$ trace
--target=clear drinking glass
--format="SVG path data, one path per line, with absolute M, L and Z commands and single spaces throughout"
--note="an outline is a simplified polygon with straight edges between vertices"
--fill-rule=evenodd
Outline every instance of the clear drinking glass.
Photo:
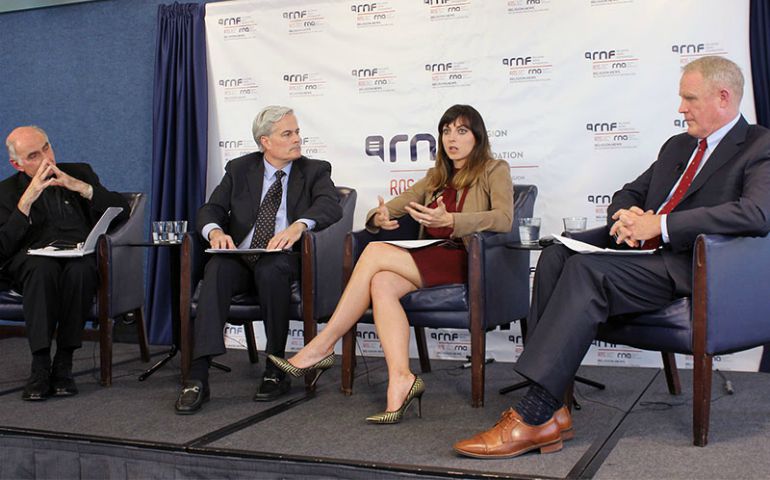
M 564 217 L 563 220 L 564 228 L 567 233 L 573 233 L 580 232 L 585 230 L 587 225 L 587 217 Z
M 539 239 L 541 219 L 538 217 L 534 217 L 520 218 L 518 222 L 519 227 L 520 241 L 522 245 L 537 245 Z

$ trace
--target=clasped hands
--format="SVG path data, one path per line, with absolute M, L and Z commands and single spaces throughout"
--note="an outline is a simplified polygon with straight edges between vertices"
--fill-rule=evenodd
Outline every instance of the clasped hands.
M 416 202 L 411 202 L 405 208 L 411 217 L 416 221 L 426 227 L 434 228 L 449 227 L 454 227 L 454 217 L 452 213 L 448 212 L 441 196 L 436 199 L 437 207 L 433 208 L 426 207 Z M 390 218 L 389 212 L 382 197 L 378 196 L 379 205 L 373 218 L 373 222 L 374 226 L 387 230 L 396 230 L 399 226 L 398 221 Z
M 610 231 L 610 235 L 614 237 L 616 243 L 620 244 L 624 243 L 633 248 L 637 248 L 641 242 L 655 237 L 661 234 L 660 215 L 655 214 L 652 210 L 644 211 L 635 205 L 627 209 L 621 209 L 615 212 L 611 218 L 616 221 L 612 225 Z
M 275 234 L 269 241 L 266 249 L 270 250 L 279 249 L 283 250 L 290 249 L 296 241 L 300 239 L 303 232 L 307 229 L 307 225 L 302 222 L 298 221 L 293 223 L 285 229 Z M 237 248 L 231 236 L 225 233 L 222 229 L 216 228 L 209 233 L 209 242 L 212 249 L 235 249 Z
M 32 205 L 40 196 L 44 190 L 50 186 L 60 186 L 77 193 L 89 200 L 92 198 L 93 194 L 92 186 L 65 173 L 49 160 L 45 159 L 41 163 L 34 176 L 32 177 L 29 185 L 19 200 L 17 206 L 21 212 L 28 216 Z

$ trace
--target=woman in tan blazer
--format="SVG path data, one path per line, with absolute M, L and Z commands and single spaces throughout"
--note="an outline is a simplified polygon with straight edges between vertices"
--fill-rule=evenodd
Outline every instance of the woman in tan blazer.
M 510 232 L 513 216 L 513 189 L 508 162 L 493 159 L 485 125 L 481 116 L 472 106 L 456 105 L 447 110 L 439 122 L 439 140 L 435 166 L 408 190 L 387 202 L 379 197 L 379 205 L 367 214 L 366 229 L 375 232 L 380 229 L 392 230 L 398 228 L 397 218 L 407 214 L 420 223 L 420 238 L 434 238 L 447 240 L 424 248 L 407 250 L 387 243 L 370 243 L 359 258 L 345 290 L 326 328 L 289 361 L 271 356 L 271 360 L 283 371 L 298 377 L 315 370 L 316 378 L 334 363 L 333 350 L 335 343 L 355 324 L 371 304 L 377 331 L 387 363 L 389 378 L 386 410 L 366 418 L 369 423 L 398 423 L 414 398 L 420 402 L 425 386 L 421 379 L 411 372 L 409 366 L 409 349 L 410 327 L 399 298 L 422 287 L 467 282 L 467 254 L 462 238 L 479 231 Z

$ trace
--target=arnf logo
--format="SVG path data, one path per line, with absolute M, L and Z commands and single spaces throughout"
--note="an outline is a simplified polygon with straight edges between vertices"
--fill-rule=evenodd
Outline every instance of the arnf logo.
M 532 60 L 531 55 L 526 57 L 515 57 L 503 58 L 502 61 L 503 65 L 510 66 L 526 66 L 531 64 Z
M 596 51 L 586 51 L 584 54 L 584 58 L 591 60 L 609 60 L 615 58 L 616 54 L 616 50 L 598 50 Z
M 242 86 L 244 82 L 242 78 L 234 78 L 230 79 L 220 79 L 218 83 L 219 86 L 227 88 L 234 87 L 238 87 Z
M 673 53 L 684 54 L 693 54 L 700 53 L 704 52 L 705 48 L 705 44 L 700 43 L 698 44 L 678 44 L 672 45 L 671 49 Z
M 230 17 L 228 18 L 221 18 L 218 20 L 218 24 L 224 26 L 236 26 L 240 25 L 242 20 L 241 17 Z
M 301 74 L 286 74 L 283 76 L 283 80 L 290 83 L 306 82 L 309 78 L 309 74 L 305 73 Z
M 436 148 L 436 140 L 434 136 L 428 133 L 418 133 L 410 139 L 408 135 L 404 134 L 399 134 L 395 135 L 389 140 L 388 147 L 388 162 L 395 163 L 398 159 L 397 145 L 401 143 L 409 143 L 409 149 L 410 161 L 414 162 L 418 161 L 418 146 L 423 142 L 428 148 L 431 162 L 435 158 Z M 378 157 L 381 161 L 386 162 L 385 138 L 380 135 L 372 135 L 366 137 L 365 144 L 365 155 Z
M 611 203 L 611 199 L 610 195 L 602 194 L 597 194 L 593 195 L 587 195 L 587 201 L 592 204 L 597 205 L 603 206 L 607 206 Z
M 378 337 L 375 331 L 363 331 L 357 330 L 356 333 L 356 337 L 366 340 L 378 340 Z
M 243 147 L 244 145 L 244 141 L 242 140 L 220 140 L 219 143 L 219 147 L 225 149 L 239 149 Z
M 448 71 L 452 69 L 452 62 L 445 63 L 441 63 L 425 64 L 425 70 L 435 73 L 436 72 L 443 72 Z
M 444 5 L 448 4 L 452 0 L 424 0 L 423 3 L 427 5 L 436 6 Z
M 608 123 L 604 122 L 599 122 L 595 123 L 586 123 L 586 131 L 599 132 L 609 132 L 613 131 L 617 129 L 617 122 Z
M 378 74 L 378 68 L 361 68 L 359 69 L 354 69 L 351 71 L 351 75 L 358 78 L 364 78 L 373 77 Z
M 675 119 L 673 123 L 674 123 L 674 126 L 683 129 L 688 127 L 688 126 L 686 121 L 682 119 Z
M 283 18 L 286 19 L 290 20 L 303 19 L 307 16 L 307 11 L 305 10 L 299 10 L 295 11 L 287 11 L 282 14 Z
M 459 337 L 459 333 L 437 332 L 433 332 L 429 335 L 431 339 L 439 341 L 457 341 Z
M 377 9 L 377 3 L 364 3 L 362 4 L 353 4 L 350 8 L 352 12 L 359 13 L 363 13 L 372 12 Z

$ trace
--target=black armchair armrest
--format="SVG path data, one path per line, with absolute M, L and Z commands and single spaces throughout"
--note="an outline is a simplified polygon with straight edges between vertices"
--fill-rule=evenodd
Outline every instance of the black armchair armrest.
M 128 219 L 114 230 L 99 237 L 97 249 L 98 255 L 97 259 L 99 272 L 102 280 L 100 296 L 108 317 L 112 317 L 125 313 L 143 306 L 145 297 L 144 280 L 144 258 L 142 249 L 128 246 L 132 243 L 141 243 L 144 238 L 144 212 L 146 204 L 146 196 L 141 193 L 124 193 L 131 208 L 130 215 Z
M 767 275 L 770 270 L 770 236 L 758 237 L 741 237 L 701 233 L 696 240 L 693 270 L 694 274 L 693 297 L 701 300 L 693 303 L 693 348 L 697 349 L 698 337 L 705 343 L 705 354 L 722 354 L 742 350 L 770 342 L 770 302 L 763 301 L 767 294 Z M 706 314 L 701 321 L 700 314 Z
M 343 264 L 344 248 L 347 234 L 351 231 L 352 227 L 357 194 L 355 190 L 338 187 L 338 191 L 344 189 L 345 193 L 341 202 L 343 214 L 341 219 L 323 230 L 304 232 L 302 240 L 302 295 L 308 300 L 313 300 L 314 318 L 324 318 L 330 316 L 336 306 L 342 291 L 343 276 L 339 266 Z

